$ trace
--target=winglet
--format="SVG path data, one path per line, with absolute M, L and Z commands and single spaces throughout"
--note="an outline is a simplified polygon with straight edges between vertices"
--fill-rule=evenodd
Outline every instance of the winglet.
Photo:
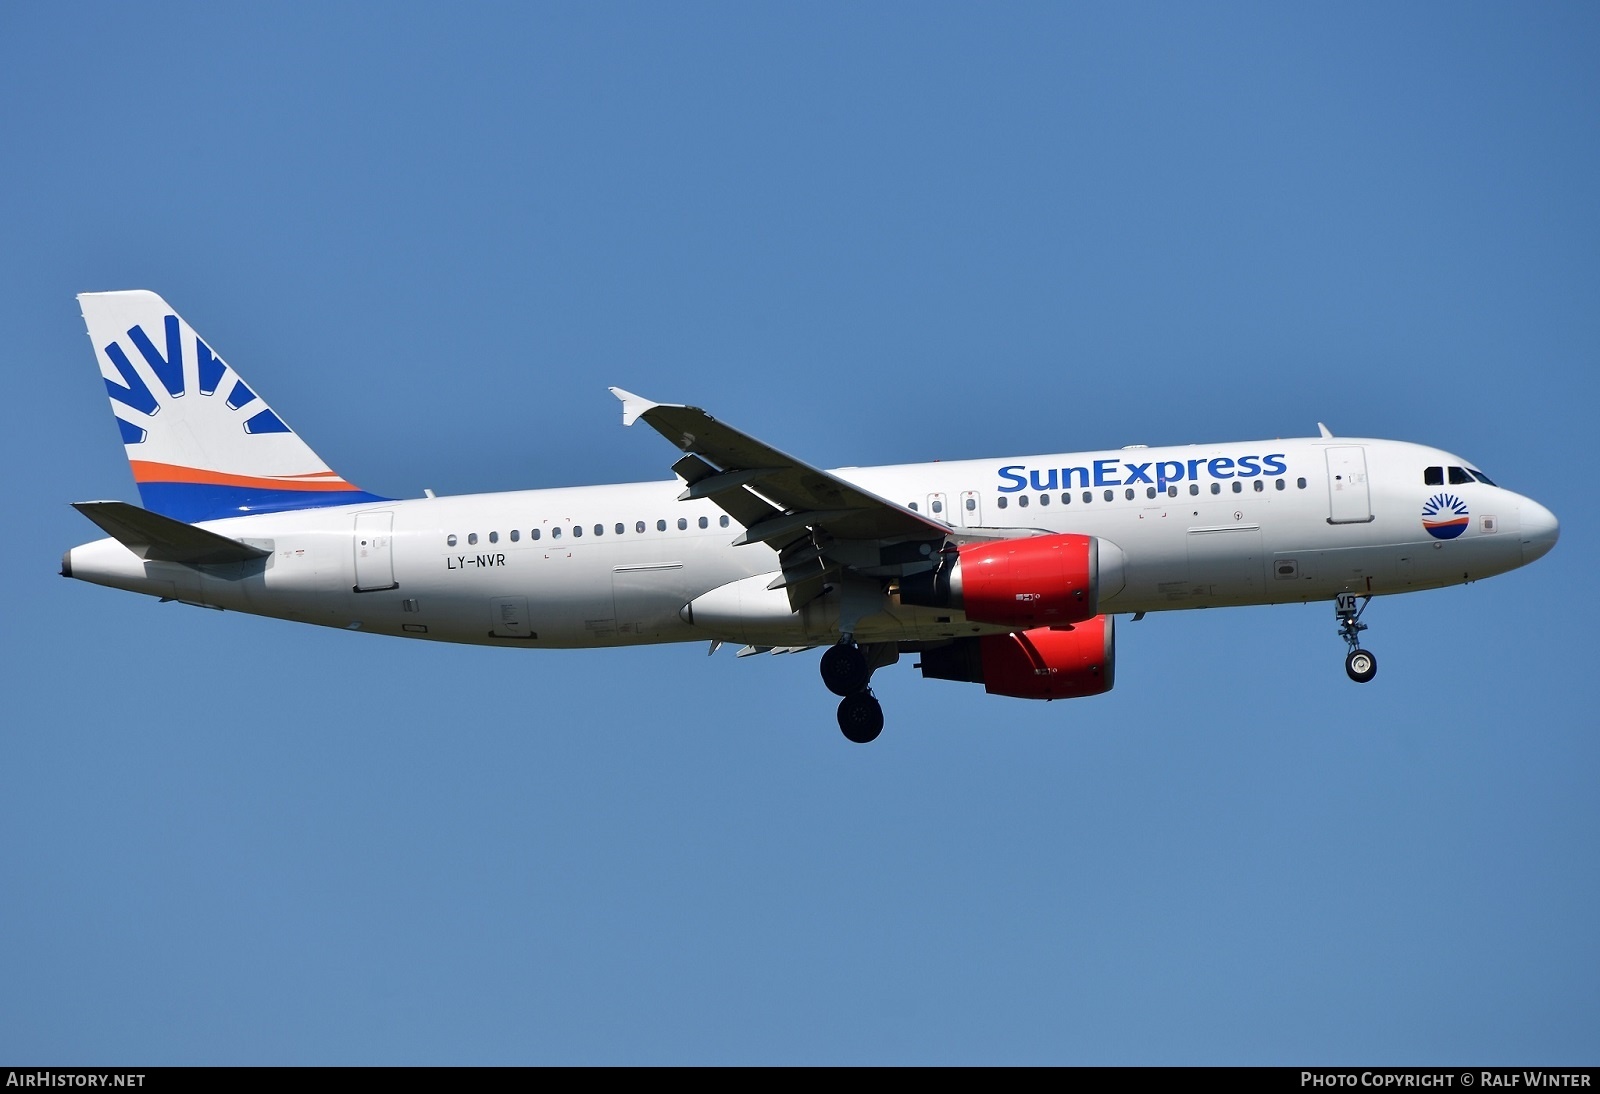
M 656 403 L 618 387 L 609 387 L 609 391 L 623 403 L 623 426 L 631 426 L 641 416 L 648 411 L 661 404 Z

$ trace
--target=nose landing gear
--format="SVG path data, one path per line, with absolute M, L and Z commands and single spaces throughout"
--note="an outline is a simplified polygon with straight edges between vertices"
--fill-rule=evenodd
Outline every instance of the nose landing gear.
M 845 737 L 853 743 L 864 744 L 875 740 L 882 731 L 884 720 L 881 704 L 873 695 L 868 685 L 874 669 L 896 657 L 898 652 L 894 646 L 869 645 L 865 651 L 848 637 L 826 651 L 821 660 L 820 671 L 824 682 L 830 691 L 842 697 L 837 713 L 838 724 Z
M 1359 597 L 1352 593 L 1340 593 L 1336 599 L 1336 615 L 1339 622 L 1339 634 L 1349 648 L 1345 663 L 1345 669 L 1350 679 L 1358 683 L 1367 683 L 1375 677 L 1377 669 L 1377 660 L 1374 654 L 1361 648 L 1359 644 L 1359 634 L 1369 628 L 1359 620 L 1370 602 L 1371 596 Z M 1361 602 L 1358 609 L 1357 604 L 1358 598 Z

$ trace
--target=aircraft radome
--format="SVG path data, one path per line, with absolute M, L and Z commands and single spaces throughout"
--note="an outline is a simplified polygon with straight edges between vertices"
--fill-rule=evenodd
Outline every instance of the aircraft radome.
M 869 686 L 874 673 L 910 653 L 924 677 L 982 684 L 989 693 L 1037 700 L 1097 696 L 1114 686 L 1115 614 L 1319 600 L 1333 602 L 1352 680 L 1372 680 L 1377 660 L 1359 641 L 1371 597 L 1460 584 L 1518 568 L 1546 554 L 1558 539 L 1558 520 L 1541 504 L 1497 485 L 1468 460 L 1421 444 L 1330 435 L 1317 437 L 821 470 L 688 406 L 656 403 L 616 388 L 626 426 L 642 420 L 677 449 L 670 481 L 395 500 L 363 491 L 330 469 L 246 382 L 154 292 L 88 293 L 78 297 L 143 505 L 110 500 L 75 505 L 110 537 L 68 550 L 63 575 L 168 600 L 399 637 L 535 649 L 691 641 L 740 643 L 740 654 L 824 649 L 819 666 L 846 738 L 863 743 L 879 735 L 884 715 Z

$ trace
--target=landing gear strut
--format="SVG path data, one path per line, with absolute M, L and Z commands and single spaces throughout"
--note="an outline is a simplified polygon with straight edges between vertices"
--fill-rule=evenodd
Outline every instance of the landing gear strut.
M 822 657 L 820 668 L 823 681 L 830 691 L 842 697 L 837 713 L 838 724 L 845 737 L 853 743 L 868 744 L 879 736 L 884 724 L 882 707 L 868 686 L 875 663 L 869 661 L 867 653 L 851 640 L 846 639 L 827 650 Z M 868 647 L 875 652 L 879 647 Z
M 1347 674 L 1356 683 L 1366 683 L 1373 679 L 1377 670 L 1377 660 L 1374 654 L 1361 648 L 1359 644 L 1359 634 L 1369 628 L 1359 620 L 1370 602 L 1371 596 L 1359 597 L 1352 593 L 1340 593 L 1336 599 L 1336 613 L 1339 623 L 1339 634 L 1350 649 L 1344 664 Z M 1361 602 L 1359 609 L 1356 602 L 1359 598 Z

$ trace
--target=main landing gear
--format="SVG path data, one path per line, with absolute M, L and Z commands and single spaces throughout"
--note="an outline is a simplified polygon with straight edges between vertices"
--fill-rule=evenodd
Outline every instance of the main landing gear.
M 856 744 L 870 743 L 879 736 L 884 724 L 883 708 L 868 686 L 875 665 L 869 662 L 868 654 L 851 640 L 845 639 L 827 650 L 821 660 L 820 670 L 825 685 L 831 692 L 842 697 L 837 713 L 839 727 L 847 739 Z
M 1374 654 L 1359 647 L 1359 634 L 1369 627 L 1359 621 L 1371 599 L 1370 595 L 1360 598 L 1354 593 L 1340 593 L 1336 599 L 1336 613 L 1339 623 L 1339 634 L 1349 648 L 1345 663 L 1345 669 L 1349 678 L 1358 683 L 1367 683 L 1375 677 L 1377 669 L 1377 660 Z M 1359 598 L 1361 602 L 1359 609 L 1356 602 Z

